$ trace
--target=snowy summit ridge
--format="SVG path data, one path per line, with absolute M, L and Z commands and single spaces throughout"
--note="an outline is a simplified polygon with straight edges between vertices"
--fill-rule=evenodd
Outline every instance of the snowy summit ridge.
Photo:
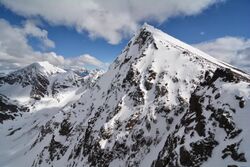
M 0 153 L 0 166 L 72 166 L 76 167 L 85 166 L 107 166 L 112 167 L 123 166 L 130 167 L 134 166 L 153 167 L 192 167 L 225 166 L 229 167 L 236 166 L 248 166 L 250 159 L 250 130 L 248 126 L 250 103 L 249 75 L 194 48 L 146 24 L 134 36 L 122 52 L 110 66 L 108 71 L 86 86 L 77 88 L 69 86 L 69 90 L 74 89 L 76 98 L 56 108 L 48 108 L 25 114 L 25 117 L 13 116 L 14 121 L 9 119 L 4 119 L 0 125 L 0 142 L 5 144 Z M 65 84 L 59 84 L 57 91 L 58 96 L 65 91 Z M 7 107 L 2 113 L 11 114 Z M 43 100 L 43 98 L 32 106 L 35 106 Z M 24 105 L 32 111 L 32 107 Z M 48 83 L 53 83 L 51 78 Z M 72 82 L 68 80 L 68 84 Z
M 176 46 L 177 48 L 185 50 L 192 53 L 196 56 L 201 57 L 207 60 L 224 68 L 230 68 L 230 70 L 231 70 L 247 77 L 249 77 L 249 75 L 233 66 L 217 59 L 211 56 L 196 48 L 185 43 L 181 41 L 154 27 L 146 23 L 143 24 L 143 25 L 138 31 L 135 36 L 135 37 L 138 36 L 141 32 L 142 31 L 150 32 L 153 39 L 156 39 L 164 41 Z
M 37 62 L 33 63 L 25 68 L 28 69 L 30 68 L 43 73 L 47 75 L 51 75 L 57 73 L 61 73 L 66 72 L 66 71 L 51 64 L 47 61 L 40 61 L 42 62 Z

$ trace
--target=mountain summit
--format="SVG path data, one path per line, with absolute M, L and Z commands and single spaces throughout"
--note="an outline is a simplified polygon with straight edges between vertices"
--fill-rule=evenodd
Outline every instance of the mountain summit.
M 108 71 L 101 76 L 90 86 L 83 91 L 80 98 L 75 100 L 49 115 L 44 116 L 39 112 L 25 118 L 25 124 L 22 117 L 17 117 L 14 122 L 10 120 L 5 122 L 1 126 L 1 142 L 6 143 L 0 156 L 0 165 L 5 166 L 80 166 L 107 166 L 111 167 L 124 166 L 174 167 L 243 166 L 249 165 L 250 157 L 250 130 L 248 126 L 250 94 L 249 83 L 249 75 L 194 48 L 150 26 L 145 24 L 134 36 L 122 52 L 110 66 Z

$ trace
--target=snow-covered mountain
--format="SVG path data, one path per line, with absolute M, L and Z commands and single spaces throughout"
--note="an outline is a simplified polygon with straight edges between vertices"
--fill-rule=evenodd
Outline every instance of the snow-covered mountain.
M 250 165 L 250 130 L 249 125 L 250 111 L 250 102 L 249 75 L 194 48 L 148 25 L 144 25 L 133 37 L 117 59 L 110 65 L 109 70 L 81 92 L 80 96 L 54 111 L 53 106 L 39 111 L 31 111 L 24 115 L 13 120 L 7 120 L 0 124 L 0 141 L 3 145 L 0 152 L 0 166 L 70 166 L 74 167 L 101 166 L 117 167 L 122 166 L 138 166 L 145 167 L 150 166 L 161 167 L 165 166 L 174 167 L 185 166 L 196 167 L 200 166 L 207 167 L 212 166 L 229 167 Z M 0 92 L 4 92 L 5 88 L 1 88 Z M 50 96 L 49 92 L 42 95 Z M 6 98 L 10 97 L 5 93 Z M 4 80 L 5 83 L 12 84 Z
M 48 90 L 47 88 L 50 83 L 49 81 L 49 77 L 55 74 L 59 73 L 63 73 L 67 72 L 63 70 L 52 65 L 47 62 L 37 62 L 39 63 L 34 63 L 20 70 L 13 72 L 6 76 L 1 77 L 0 80 L 1 92 L 6 95 L 10 97 L 17 98 L 17 95 L 34 98 L 35 99 L 39 99 L 49 94 Z M 16 91 L 19 90 L 22 92 L 25 92 L 25 94 L 20 94 Z M 9 86 L 11 89 L 6 88 Z M 22 90 L 26 88 L 26 91 Z
M 0 95 L 2 107 L 1 111 L 6 111 L 0 120 L 10 119 L 8 118 L 14 119 L 15 115 L 22 115 L 21 111 L 29 112 L 27 111 L 34 112 L 42 109 L 48 109 L 56 106 L 60 108 L 65 105 L 69 102 L 78 99 L 84 91 L 86 89 L 90 87 L 93 83 L 101 74 L 100 72 L 89 72 L 89 74 L 84 76 L 80 76 L 74 71 L 66 71 L 52 65 L 47 62 L 37 62 L 28 66 L 16 71 L 12 72 L 7 75 L 0 77 Z

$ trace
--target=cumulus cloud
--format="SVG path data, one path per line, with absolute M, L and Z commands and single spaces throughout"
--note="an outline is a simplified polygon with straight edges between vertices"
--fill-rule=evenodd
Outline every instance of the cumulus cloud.
M 82 68 L 87 65 L 90 65 L 101 68 L 106 65 L 96 58 L 89 55 L 83 55 L 73 58 L 65 58 L 61 55 L 57 55 L 56 53 L 52 52 L 42 52 L 33 50 L 31 46 L 29 46 L 28 41 L 28 36 L 32 36 L 37 38 L 47 47 L 53 47 L 55 46 L 54 42 L 47 38 L 47 31 L 43 30 L 38 27 L 33 23 L 28 21 L 21 27 L 13 26 L 9 24 L 6 20 L 0 18 L 0 70 L 16 69 L 27 65 L 37 61 L 47 61 L 54 65 L 62 67 L 71 68 L 72 65 L 75 68 Z
M 76 28 L 77 32 L 82 32 L 87 31 L 91 38 L 95 38 L 102 37 L 112 44 L 117 44 L 123 38 L 134 32 L 138 27 L 140 22 L 148 20 L 156 21 L 160 23 L 172 17 L 179 16 L 186 16 L 198 14 L 213 4 L 221 2 L 226 0 L 148 0 L 62 0 L 58 1 L 44 0 L 1 0 L 0 2 L 8 8 L 17 13 L 27 17 L 35 17 L 37 16 L 41 17 L 52 24 L 59 25 L 63 25 Z
M 220 38 L 210 41 L 204 42 L 197 44 L 193 45 L 196 47 L 207 53 L 212 56 L 226 62 L 244 70 L 249 73 L 250 73 L 250 39 L 248 39 L 237 37 L 233 37 L 227 36 L 229 37 L 224 37 Z
M 83 54 L 85 55 L 80 55 L 80 56 L 69 59 L 65 59 L 64 63 L 64 67 L 66 68 L 77 69 L 77 68 L 90 65 L 101 68 L 107 68 L 107 64 L 88 54 Z
M 52 40 L 48 39 L 48 32 L 45 30 L 43 30 L 36 26 L 33 22 L 28 20 L 29 21 L 26 21 L 24 25 L 23 32 L 26 34 L 24 35 L 35 37 L 37 38 L 42 42 L 43 46 L 44 47 L 49 48 L 53 48 L 55 47 L 55 43 Z

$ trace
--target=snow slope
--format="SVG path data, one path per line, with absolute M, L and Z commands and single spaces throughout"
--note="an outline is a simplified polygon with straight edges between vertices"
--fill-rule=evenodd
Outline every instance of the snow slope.
M 48 116 L 55 108 L 51 107 L 42 109 L 31 115 L 27 113 L 27 116 L 19 117 L 13 121 L 6 121 L 0 125 L 0 142 L 4 144 L 0 157 L 0 166 L 80 166 L 108 166 L 112 167 L 123 166 L 170 166 L 222 166 L 245 166 L 250 165 L 250 130 L 248 126 L 250 94 L 249 83 L 249 75 L 194 48 L 150 26 L 145 24 L 135 35 L 114 62 L 110 65 L 109 70 L 81 93 L 78 98 L 72 99 L 68 104 L 59 107 L 53 115 Z M 76 95 L 66 95 L 67 99 Z

